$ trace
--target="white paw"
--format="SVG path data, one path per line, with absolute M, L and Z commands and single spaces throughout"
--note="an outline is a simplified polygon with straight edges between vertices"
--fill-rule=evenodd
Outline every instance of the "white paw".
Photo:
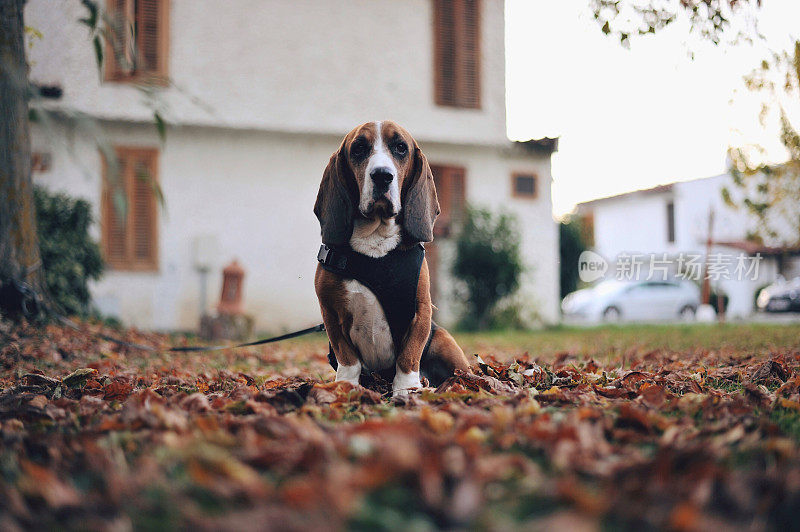
M 422 387 L 419 372 L 404 373 L 398 368 L 394 379 L 392 388 L 393 390 L 393 397 L 398 397 L 407 396 L 412 389 L 418 389 Z
M 335 381 L 346 381 L 358 387 L 361 373 L 361 363 L 357 362 L 355 365 L 347 366 L 340 364 L 337 369 Z

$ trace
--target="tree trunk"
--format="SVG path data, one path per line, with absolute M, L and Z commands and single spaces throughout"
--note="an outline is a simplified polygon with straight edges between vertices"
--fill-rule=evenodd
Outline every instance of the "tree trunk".
M 31 170 L 31 153 L 28 114 L 28 68 L 25 57 L 23 11 L 25 0 L 0 0 L 0 284 L 12 281 L 25 282 L 42 296 L 44 287 L 37 234 Z

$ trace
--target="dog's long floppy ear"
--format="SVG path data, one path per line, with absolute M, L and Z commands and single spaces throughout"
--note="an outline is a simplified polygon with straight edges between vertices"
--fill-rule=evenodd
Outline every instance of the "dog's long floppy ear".
M 433 227 L 440 210 L 432 172 L 426 157 L 415 141 L 414 146 L 414 163 L 411 178 L 406 184 L 403 205 L 403 228 L 412 242 L 429 242 L 433 240 Z
M 329 245 L 340 245 L 348 242 L 352 234 L 353 226 L 353 202 L 347 188 L 347 174 L 351 172 L 346 161 L 346 152 L 344 140 L 339 149 L 332 155 L 323 175 L 315 205 L 314 212 L 320 223 L 321 229 L 322 243 Z

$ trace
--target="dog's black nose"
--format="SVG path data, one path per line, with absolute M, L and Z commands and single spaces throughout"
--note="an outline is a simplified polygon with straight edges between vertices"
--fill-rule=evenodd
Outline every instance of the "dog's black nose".
M 393 174 L 388 167 L 377 167 L 370 172 L 370 176 L 376 185 L 388 186 L 394 178 Z

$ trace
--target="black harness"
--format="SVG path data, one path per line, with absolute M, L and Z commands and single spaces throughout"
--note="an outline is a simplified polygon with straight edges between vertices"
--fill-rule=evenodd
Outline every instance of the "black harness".
M 395 347 L 400 347 L 416 312 L 417 290 L 421 268 L 425 253 L 422 244 L 417 244 L 406 249 L 396 248 L 380 258 L 373 258 L 357 252 L 349 246 L 344 246 L 333 248 L 323 244 L 318 255 L 318 261 L 324 269 L 345 278 L 357 280 L 371 290 L 376 297 L 383 310 L 387 320 Z
M 385 314 L 393 340 L 395 349 L 399 349 L 416 312 L 416 297 L 420 272 L 425 253 L 421 243 L 406 249 L 397 248 L 381 258 L 372 258 L 356 252 L 348 246 L 332 248 L 323 244 L 320 248 L 317 258 L 322 268 L 345 278 L 357 280 L 369 288 L 375 295 Z M 423 362 L 426 357 L 434 334 L 438 326 L 432 321 L 431 331 L 423 351 Z M 330 345 L 328 360 L 334 369 L 338 369 L 338 362 Z

